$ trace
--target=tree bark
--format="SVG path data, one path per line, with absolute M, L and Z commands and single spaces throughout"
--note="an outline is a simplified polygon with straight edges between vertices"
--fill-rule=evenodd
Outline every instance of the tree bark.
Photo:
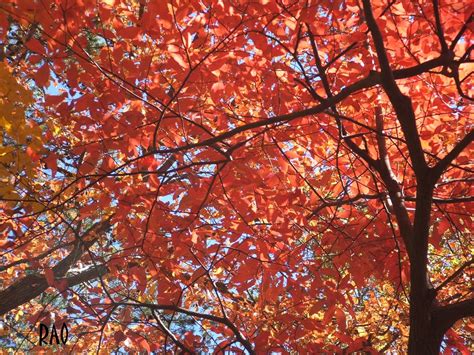
M 0 291 L 0 316 L 32 300 L 46 291 L 49 286 L 45 276 L 38 274 L 33 275 L 28 275 L 16 282 L 6 289 Z M 92 267 L 76 275 L 74 275 L 64 278 L 59 278 L 67 282 L 68 287 L 72 287 L 84 282 L 95 279 L 106 274 L 108 270 L 105 266 L 101 265 L 96 267 Z
M 73 247 L 69 254 L 55 265 L 52 269 L 55 279 L 61 279 L 67 282 L 68 288 L 83 282 L 97 278 L 105 274 L 107 271 L 106 265 L 96 265 L 78 274 L 74 275 L 66 276 L 71 267 L 82 257 L 83 253 L 97 241 L 98 237 L 92 239 L 84 242 L 84 237 L 92 232 L 99 234 L 104 232 L 110 228 L 110 220 L 108 219 L 95 225 L 89 229 L 81 236 L 77 234 Z M 0 290 L 0 316 L 33 299 L 40 295 L 50 286 L 44 274 L 36 273 L 25 276 L 18 280 L 5 289 Z
M 430 328 L 424 329 L 413 324 L 410 329 L 411 330 L 410 335 L 408 353 L 410 355 L 424 355 L 439 354 L 443 337 L 444 334 L 438 330 Z

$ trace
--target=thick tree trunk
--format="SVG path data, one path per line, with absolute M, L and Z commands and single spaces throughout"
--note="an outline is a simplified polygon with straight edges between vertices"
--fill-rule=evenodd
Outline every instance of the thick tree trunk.
M 413 321 L 410 327 L 408 350 L 408 355 L 436 355 L 440 353 L 441 343 L 444 335 L 444 331 L 433 325 L 429 319 L 431 314 L 431 312 L 420 314 L 423 312 L 418 312 L 417 316 L 410 316 Z
M 410 336 L 408 354 L 411 355 L 432 355 L 438 355 L 440 352 L 442 337 L 432 333 L 428 331 L 428 332 L 421 329 L 415 329 L 414 333 L 410 332 Z M 418 334 L 417 331 L 421 331 Z
M 409 355 L 438 354 L 443 336 L 443 332 L 439 330 L 439 327 L 434 322 L 432 318 L 432 314 L 434 295 L 427 279 L 419 272 L 422 267 L 417 270 L 413 270 L 417 265 L 412 265 L 412 280 L 410 296 L 410 328 L 408 350 Z

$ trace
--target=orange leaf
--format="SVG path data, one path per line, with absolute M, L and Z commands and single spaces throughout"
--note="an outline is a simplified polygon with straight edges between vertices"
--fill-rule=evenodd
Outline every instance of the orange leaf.
M 151 349 L 149 344 L 146 339 L 142 338 L 142 339 L 138 341 L 139 346 L 143 349 L 147 351 L 149 354 L 151 351 Z

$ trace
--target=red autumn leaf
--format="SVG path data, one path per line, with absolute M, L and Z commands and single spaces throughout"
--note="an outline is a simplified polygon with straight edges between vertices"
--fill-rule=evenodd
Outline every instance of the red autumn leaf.
M 117 343 L 119 343 L 126 339 L 127 337 L 122 331 L 118 331 L 114 333 L 114 339 L 115 339 Z
M 35 162 L 39 160 L 39 156 L 31 147 L 27 147 L 26 150 L 27 155 Z
M 144 350 L 148 353 L 152 352 L 149 344 L 146 339 L 143 338 L 138 341 L 138 343 L 140 348 Z
M 67 279 L 62 278 L 64 279 L 55 280 L 54 286 L 61 292 L 63 292 L 68 289 L 69 285 Z
M 334 316 L 335 314 L 337 324 L 338 324 L 340 330 L 345 330 L 346 328 L 346 317 L 344 311 L 339 308 L 336 308 L 335 311 Z
M 26 44 L 27 48 L 39 54 L 44 55 L 46 54 L 43 44 L 35 38 L 31 38 Z
M 50 268 L 45 268 L 44 273 L 46 280 L 49 286 L 54 286 L 55 282 L 55 278 L 53 270 Z
M 130 39 L 132 39 L 136 38 L 140 30 L 140 28 L 131 26 L 132 27 L 125 27 L 117 30 L 117 34 L 122 37 Z
M 0 150 L 0 311 L 12 329 L 29 329 L 39 323 L 65 322 L 74 341 L 54 346 L 61 352 L 100 352 L 257 353 L 342 353 L 377 352 L 425 354 L 441 351 L 468 351 L 472 325 L 468 319 L 474 302 L 470 288 L 473 196 L 471 159 L 473 98 L 471 53 L 472 19 L 471 9 L 458 1 L 300 1 L 147 1 L 105 0 L 101 1 L 5 0 L 0 10 L 0 42 L 5 43 L 0 68 L 0 120 L 2 143 Z M 16 332 L 1 333 L 0 351 L 41 352 Z M 29 314 L 46 314 L 33 325 Z
M 176 52 L 169 52 L 170 55 L 179 65 L 181 67 L 184 69 L 188 66 L 185 59 L 180 53 Z
M 141 267 L 134 267 L 130 270 L 131 272 L 132 278 L 137 282 L 138 286 L 137 289 L 143 292 L 145 290 L 147 283 L 146 271 Z
M 10 240 L 2 240 L 0 243 L 0 248 L 4 250 L 8 249 L 14 245 L 14 242 Z
M 37 71 L 35 77 L 36 82 L 38 86 L 47 86 L 48 82 L 49 82 L 50 72 L 49 65 L 46 63 L 44 63 Z

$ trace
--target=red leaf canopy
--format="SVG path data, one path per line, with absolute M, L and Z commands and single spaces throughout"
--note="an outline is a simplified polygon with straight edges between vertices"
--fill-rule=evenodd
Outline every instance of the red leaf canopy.
M 65 320 L 74 339 L 63 347 L 70 351 L 124 351 L 245 352 L 254 353 L 385 351 L 421 353 L 438 348 L 446 329 L 445 347 L 468 352 L 470 324 L 459 320 L 472 313 L 472 287 L 468 281 L 472 259 L 472 198 L 470 156 L 472 104 L 472 9 L 463 1 L 283 1 L 7 0 L 0 5 L 1 56 L 19 81 L 34 91 L 35 102 L 24 118 L 32 125 L 41 128 L 42 147 L 24 148 L 32 162 L 28 170 L 12 171 L 0 151 L 0 180 L 13 186 L 14 195 L 0 187 L 0 243 L 1 247 L 0 290 L 4 328 L 15 327 L 20 333 L 8 335 L 8 343 L 24 350 L 40 350 L 32 332 L 23 343 L 21 337 L 40 322 Z M 11 134 L 4 130 L 5 147 Z M 23 321 L 25 313 L 36 315 Z

